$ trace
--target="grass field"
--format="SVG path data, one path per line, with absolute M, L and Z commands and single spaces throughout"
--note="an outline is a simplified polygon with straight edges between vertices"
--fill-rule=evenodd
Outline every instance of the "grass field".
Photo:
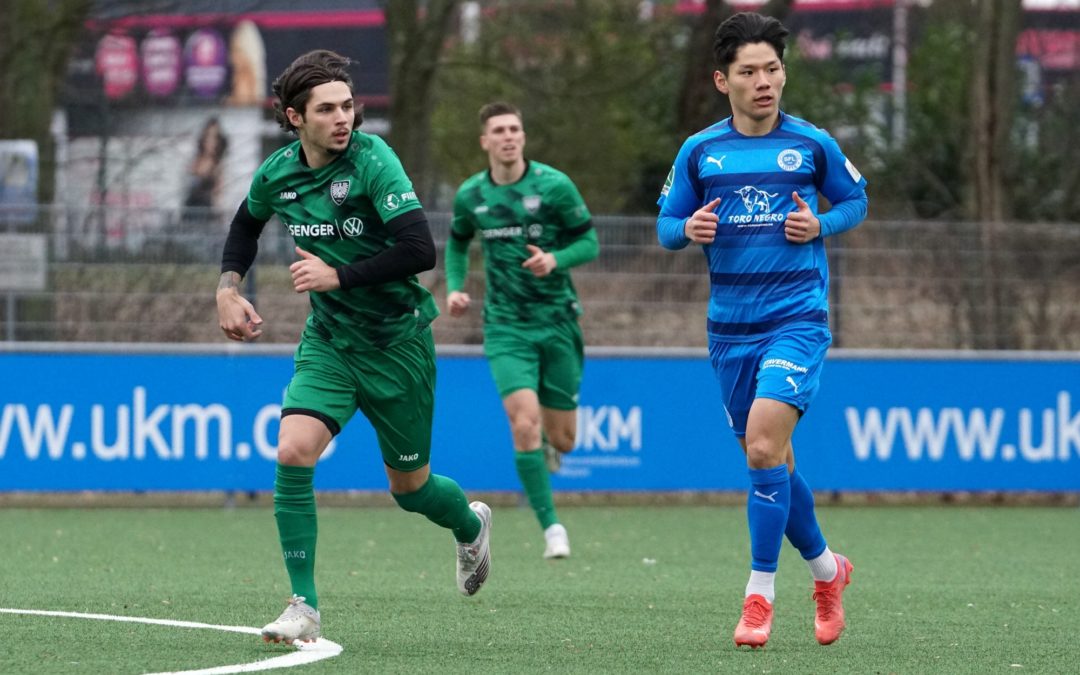
M 581 507 L 560 509 L 571 534 L 573 557 L 564 561 L 542 561 L 540 533 L 529 511 L 505 506 L 494 511 L 492 577 L 475 598 L 460 597 L 453 580 L 453 546 L 448 535 L 422 518 L 391 508 L 323 508 L 320 513 L 319 579 L 324 636 L 345 647 L 340 656 L 281 672 L 328 673 L 634 673 L 1055 673 L 1080 672 L 1080 516 L 1076 508 L 934 507 L 833 507 L 819 510 L 832 548 L 850 556 L 856 568 L 845 600 L 849 628 L 838 643 L 822 648 L 813 639 L 809 572 L 789 546 L 782 557 L 773 637 L 764 651 L 735 650 L 731 639 L 747 574 L 747 539 L 743 509 L 736 507 Z M 0 608 L 55 610 L 258 627 L 278 615 L 289 592 L 270 510 L 260 509 L 0 509 L 0 534 L 5 545 L 0 570 Z M 292 652 L 289 647 L 266 645 L 253 635 L 155 625 L 0 613 L 0 673 L 135 673 L 190 670 L 253 662 Z

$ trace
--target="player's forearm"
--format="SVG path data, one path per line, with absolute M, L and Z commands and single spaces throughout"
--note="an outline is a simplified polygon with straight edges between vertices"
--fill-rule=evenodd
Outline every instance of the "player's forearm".
M 657 232 L 659 243 L 665 248 L 672 250 L 679 250 L 685 248 L 690 242 L 686 235 L 685 230 L 686 222 L 687 218 L 681 218 L 672 216 L 668 216 L 661 214 L 657 220 Z
M 858 197 L 834 203 L 828 212 L 817 217 L 820 223 L 822 237 L 841 233 L 854 228 L 865 218 L 868 208 L 868 202 L 865 192 Z
M 258 250 L 258 241 L 266 221 L 260 221 L 249 213 L 245 199 L 241 204 L 231 222 L 230 227 L 223 250 L 221 268 L 221 272 L 234 272 L 241 278 L 245 275 L 255 260 Z
M 591 261 L 598 257 L 599 251 L 598 237 L 590 222 L 589 229 L 570 242 L 567 246 L 552 253 L 559 268 L 568 269 Z
M 463 289 L 468 270 L 468 247 L 471 239 L 462 237 L 451 230 L 444 256 L 444 262 L 446 270 L 447 286 L 448 291 L 459 291 Z
M 224 292 L 230 292 L 234 291 L 239 292 L 240 285 L 242 281 L 242 277 L 238 272 L 232 271 L 226 271 L 221 273 L 217 290 L 218 293 Z
M 435 265 L 435 246 L 425 217 L 408 223 L 394 231 L 395 242 L 391 246 L 375 255 L 337 268 L 340 287 L 344 290 L 405 279 L 424 271 L 432 269 Z

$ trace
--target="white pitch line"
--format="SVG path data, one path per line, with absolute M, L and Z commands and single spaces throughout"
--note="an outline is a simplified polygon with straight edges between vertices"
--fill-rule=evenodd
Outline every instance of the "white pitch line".
M 259 661 L 194 670 L 155 673 L 150 675 L 228 675 L 234 673 L 245 673 L 298 666 L 334 657 L 340 654 L 343 650 L 342 646 L 324 638 L 319 638 L 313 643 L 296 643 L 297 651 L 287 654 Z M 101 614 L 23 609 L 0 608 L 0 614 L 15 614 L 127 622 L 185 628 L 194 628 L 260 635 L 260 629 L 251 627 L 218 625 L 196 622 Z

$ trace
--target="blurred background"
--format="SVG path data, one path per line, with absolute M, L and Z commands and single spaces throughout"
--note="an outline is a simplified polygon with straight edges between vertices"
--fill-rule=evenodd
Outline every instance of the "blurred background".
M 700 347 L 707 281 L 700 255 L 662 251 L 654 238 L 655 199 L 682 139 L 729 114 L 712 84 L 711 40 L 717 23 L 735 10 L 753 9 L 777 16 L 791 29 L 783 109 L 829 130 L 870 183 L 870 219 L 859 228 L 830 241 L 835 346 L 857 348 L 1080 350 L 1080 191 L 1078 100 L 1080 93 L 1080 8 L 1075 0 L 772 0 L 765 2 L 594 0 L 487 0 L 483 1 L 265 0 L 167 1 L 7 0 L 0 29 L 0 342 L 220 342 L 212 301 L 224 234 L 256 167 L 267 154 L 290 140 L 272 120 L 270 82 L 295 56 L 311 48 L 329 48 L 350 56 L 366 132 L 386 136 L 417 186 L 442 250 L 454 191 L 465 177 L 487 166 L 478 145 L 477 109 L 486 101 L 507 98 L 524 109 L 529 157 L 557 166 L 574 178 L 595 216 L 602 247 L 601 259 L 575 271 L 589 345 Z M 267 228 L 247 291 L 272 320 L 264 340 L 292 344 L 299 334 L 308 303 L 286 283 L 292 246 L 274 225 Z M 479 344 L 479 313 L 468 320 L 435 322 L 439 344 Z M 421 279 L 444 301 L 441 267 Z M 472 265 L 473 294 L 482 295 L 480 264 Z

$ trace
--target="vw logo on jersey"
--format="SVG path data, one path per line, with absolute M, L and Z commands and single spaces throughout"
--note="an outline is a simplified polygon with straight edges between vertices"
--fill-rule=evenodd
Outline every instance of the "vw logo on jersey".
M 330 190 L 330 195 L 334 203 L 340 206 L 344 203 L 349 193 L 351 183 L 348 179 L 343 181 L 335 181 L 331 183 Z
M 359 237 L 363 231 L 364 225 L 361 219 L 356 217 L 350 217 L 345 220 L 342 226 L 343 233 L 351 237 Z
M 801 153 L 794 149 L 785 149 L 778 154 L 777 159 L 778 166 L 783 170 L 788 172 L 795 171 L 800 168 L 803 162 L 803 158 Z
M 529 213 L 535 213 L 539 208 L 541 204 L 541 195 L 530 195 L 522 198 L 522 204 Z
M 539 239 L 543 233 L 544 228 L 542 224 L 535 223 L 528 226 L 527 230 L 527 234 L 529 239 Z

